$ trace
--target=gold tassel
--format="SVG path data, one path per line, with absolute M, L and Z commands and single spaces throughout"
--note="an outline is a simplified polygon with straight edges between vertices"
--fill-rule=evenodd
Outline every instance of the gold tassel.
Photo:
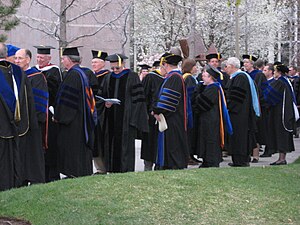
M 15 121 L 18 122 L 21 120 L 20 109 L 19 99 L 17 97 L 16 101 L 15 116 Z

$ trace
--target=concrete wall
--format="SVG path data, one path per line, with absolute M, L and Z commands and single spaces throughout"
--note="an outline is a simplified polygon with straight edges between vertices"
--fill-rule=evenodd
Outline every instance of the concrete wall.
M 106 27 L 94 36 L 81 39 L 70 44 L 69 46 L 84 46 L 78 50 L 83 58 L 82 65 L 90 67 L 91 55 L 92 57 L 91 50 L 97 50 L 106 51 L 110 54 L 115 53 L 121 53 L 123 50 L 127 56 L 129 53 L 129 38 L 124 49 L 122 49 L 123 35 L 123 31 L 122 27 L 124 27 L 125 15 L 124 15 L 111 27 Z M 107 2 L 111 2 L 104 9 L 97 13 L 91 14 L 71 23 L 67 27 L 67 38 L 68 40 L 79 35 L 88 34 L 120 14 L 129 3 L 129 1 L 113 0 L 112 1 L 104 0 L 101 5 Z M 40 31 L 30 28 L 22 23 L 17 27 L 8 33 L 8 39 L 6 43 L 10 43 L 22 48 L 27 48 L 32 51 L 33 55 L 32 65 L 35 65 L 36 49 L 32 46 L 37 45 L 50 45 L 55 47 L 56 49 L 52 50 L 52 63 L 59 64 L 59 59 L 58 40 L 53 37 L 51 37 Z M 18 11 L 17 15 L 22 21 L 44 30 L 54 27 L 57 22 L 58 24 L 58 18 L 51 10 L 59 12 L 60 4 L 60 0 L 39 0 L 42 2 L 46 2 L 50 9 L 47 9 L 37 4 L 31 4 L 32 1 L 24 1 Z M 67 14 L 67 18 L 71 18 L 87 10 L 87 9 L 95 7 L 97 0 L 87 0 L 83 1 L 77 1 L 70 9 Z M 36 21 L 32 21 L 31 17 L 36 19 Z

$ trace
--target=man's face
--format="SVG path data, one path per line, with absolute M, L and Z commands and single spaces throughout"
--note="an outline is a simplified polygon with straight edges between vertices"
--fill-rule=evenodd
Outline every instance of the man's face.
M 68 69 L 66 70 L 70 69 L 72 64 L 70 58 L 67 56 L 62 56 L 61 61 L 62 65 L 63 63 L 64 68 Z
M 289 67 L 289 73 L 287 73 L 291 76 L 297 75 L 296 74 L 297 72 L 294 67 Z
M 110 62 L 111 70 L 116 74 L 118 74 L 122 72 L 124 68 L 124 63 L 121 63 L 121 65 L 119 65 L 119 62 Z
M 265 66 L 263 70 L 263 72 L 265 75 L 267 79 L 272 77 L 273 75 L 273 74 L 272 70 L 269 70 L 269 66 Z
M 217 58 L 213 58 L 209 60 L 208 64 L 213 67 L 218 68 L 219 66 L 219 60 Z
M 226 68 L 225 72 L 229 74 L 230 75 L 234 73 L 235 71 L 235 67 L 234 66 L 230 64 L 226 64 Z
M 47 66 L 50 62 L 51 58 L 51 56 L 49 55 L 41 54 L 37 54 L 37 59 L 36 57 L 37 61 L 37 64 L 41 67 Z
M 253 65 L 249 59 L 244 59 L 243 61 L 245 70 L 250 72 L 251 71 L 254 69 Z
M 91 66 L 92 64 L 92 69 L 94 72 L 98 72 L 104 68 L 105 66 L 105 61 L 101 59 L 97 58 L 93 58 L 95 59 L 92 59 Z
M 26 54 L 24 49 L 21 49 L 17 51 L 15 55 L 15 64 L 19 66 L 24 70 L 28 69 L 30 61 L 30 59 Z

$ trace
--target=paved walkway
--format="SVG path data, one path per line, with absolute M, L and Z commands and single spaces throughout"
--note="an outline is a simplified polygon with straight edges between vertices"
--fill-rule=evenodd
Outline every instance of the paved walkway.
M 286 158 L 288 163 L 292 163 L 293 162 L 300 157 L 300 138 L 294 138 L 295 150 L 294 152 L 290 153 L 287 154 Z M 140 158 L 140 154 L 141 142 L 140 140 L 136 140 L 136 160 L 135 171 L 143 171 L 144 169 L 143 159 L 142 161 Z M 257 166 L 269 166 L 269 164 L 277 160 L 278 158 L 278 154 L 275 154 L 271 156 L 273 157 L 261 158 L 260 158 L 258 163 L 250 163 L 250 167 Z M 229 156 L 230 157 L 225 157 L 223 162 L 220 165 L 220 167 L 229 167 L 227 163 L 231 162 L 231 157 Z M 190 166 L 187 168 L 196 168 L 199 166 Z

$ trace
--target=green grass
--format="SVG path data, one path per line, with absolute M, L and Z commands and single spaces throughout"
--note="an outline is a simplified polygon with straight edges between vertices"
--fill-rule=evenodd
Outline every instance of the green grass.
M 83 224 L 207 224 L 271 224 L 300 224 L 300 163 L 285 166 L 248 168 L 220 168 L 181 170 L 173 171 L 143 172 L 86 177 L 72 180 L 64 180 L 44 185 L 39 185 L 7 191 L 0 193 L 0 216 L 11 216 L 28 220 L 35 224 L 68 224 L 72 225 Z

